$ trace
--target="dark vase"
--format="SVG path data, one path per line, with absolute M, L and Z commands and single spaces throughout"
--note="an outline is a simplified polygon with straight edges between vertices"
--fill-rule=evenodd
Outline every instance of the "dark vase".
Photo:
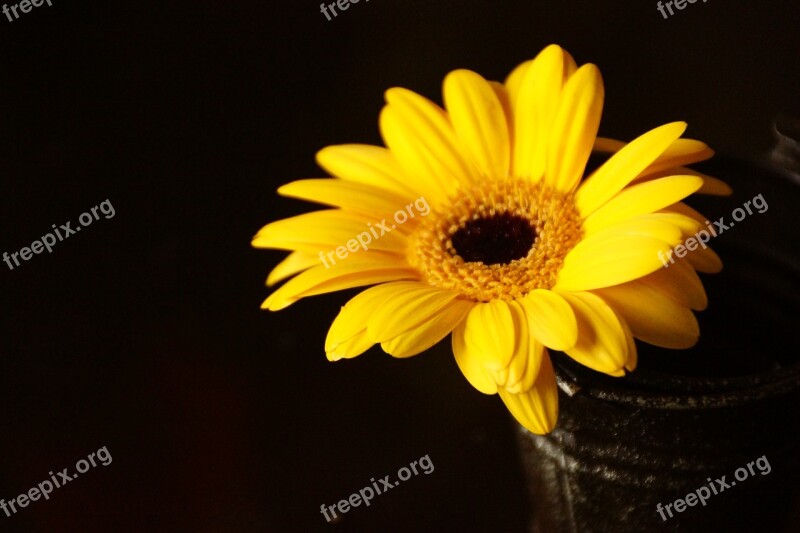
M 781 165 L 761 166 L 722 157 L 700 169 L 733 185 L 733 197 L 705 199 L 699 210 L 715 220 L 722 216 L 730 223 L 732 210 L 761 193 L 769 209 L 748 215 L 710 242 L 726 265 L 720 275 L 702 276 L 709 295 L 709 308 L 698 315 L 702 338 L 695 348 L 683 351 L 663 350 L 639 344 L 639 368 L 624 378 L 612 378 L 586 369 L 560 353 L 553 356 L 560 387 L 560 414 L 557 429 L 547 436 L 537 436 L 521 429 L 519 442 L 532 502 L 531 531 L 543 533 L 684 531 L 689 532 L 800 532 L 798 511 L 800 482 L 800 353 L 795 336 L 800 305 L 800 255 L 798 251 L 797 210 L 800 206 L 795 139 L 784 139 L 772 156 Z

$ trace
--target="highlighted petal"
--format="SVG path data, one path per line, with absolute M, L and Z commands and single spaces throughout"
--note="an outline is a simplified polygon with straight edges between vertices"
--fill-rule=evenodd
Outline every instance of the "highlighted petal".
M 684 259 L 674 257 L 675 261 L 666 268 L 659 269 L 651 274 L 640 279 L 642 283 L 658 291 L 681 305 L 694 310 L 704 310 L 708 304 L 708 299 L 703 284 L 693 267 Z
M 443 89 L 445 104 L 457 136 L 466 152 L 472 155 L 477 164 L 478 169 L 486 176 L 497 179 L 505 178 L 509 172 L 510 145 L 508 127 L 502 105 L 491 85 L 479 75 L 469 70 L 455 70 L 445 78 Z
M 582 215 L 587 217 L 613 197 L 633 180 L 677 139 L 682 135 L 687 126 L 685 122 L 675 122 L 654 129 L 642 135 L 622 148 L 592 174 L 579 188 L 576 195 L 576 203 Z
M 635 216 L 651 213 L 681 200 L 699 189 L 702 184 L 702 180 L 695 176 L 671 176 L 631 186 L 622 191 L 587 218 L 584 223 L 584 229 L 588 232 L 596 231 Z
M 579 68 L 565 85 L 548 143 L 545 181 L 557 190 L 567 192 L 574 190 L 580 180 L 591 152 L 598 129 L 603 106 L 604 92 L 602 78 L 598 68 L 590 63 Z
M 587 231 L 583 242 L 590 242 L 594 239 L 602 239 L 612 235 L 638 235 L 645 236 L 660 240 L 674 246 L 680 243 L 683 234 L 680 228 L 667 218 L 659 215 L 661 214 L 650 214 L 634 217 L 604 228 L 599 231 Z
M 464 319 L 475 303 L 462 300 L 454 300 L 424 323 L 389 340 L 381 343 L 382 348 L 388 353 L 395 357 L 409 357 L 420 353 L 435 345 L 454 330 Z
M 407 247 L 407 239 L 403 232 L 403 226 L 399 226 L 396 231 L 389 228 L 388 232 L 376 224 L 377 228 L 372 225 L 377 221 L 373 218 L 340 210 L 324 210 L 304 214 L 273 222 L 262 228 L 253 239 L 252 245 L 257 248 L 266 248 L 296 250 L 318 255 L 323 252 L 345 246 L 350 240 L 354 240 L 364 233 L 368 250 L 384 251 L 404 254 Z M 326 261 L 336 264 L 338 259 L 329 257 Z M 341 255 L 348 256 L 350 252 L 358 253 L 344 249 Z M 353 259 L 346 256 L 346 261 Z
M 310 201 L 337 207 L 347 210 L 374 216 L 378 214 L 388 215 L 404 207 L 408 201 L 414 199 L 410 195 L 402 196 L 371 185 L 337 179 L 322 178 L 324 179 L 307 179 L 291 182 L 280 187 L 277 192 L 284 196 Z
M 532 336 L 549 348 L 562 351 L 574 346 L 577 341 L 577 324 L 573 310 L 563 298 L 553 291 L 542 289 L 537 289 L 532 291 L 524 298 L 519 301 L 525 311 L 528 327 Z
M 710 221 L 703 215 L 683 202 L 678 202 L 671 205 L 661 211 L 667 213 L 675 213 L 680 214 L 695 220 L 701 227 L 704 226 L 713 236 L 717 235 L 716 229 Z
M 660 154 L 656 160 L 651 163 L 643 173 L 650 174 L 668 169 L 702 161 L 708 159 L 714 155 L 714 151 L 703 142 L 692 139 L 676 139 L 669 147 Z M 627 145 L 624 141 L 609 138 L 597 137 L 593 150 L 602 153 L 616 153 Z
M 326 351 L 326 356 L 328 360 L 334 362 L 343 359 L 348 359 L 353 358 L 365 352 L 375 344 L 368 336 L 364 329 L 347 340 L 336 344 L 330 351 Z
M 617 316 L 623 329 L 627 342 L 628 356 L 625 365 L 625 370 L 633 372 L 638 364 L 638 352 L 634 337 L 626 321 L 618 313 Z
M 677 139 L 644 171 L 644 175 L 651 174 L 668 169 L 702 161 L 708 159 L 714 155 L 714 151 L 704 143 L 700 141 L 692 139 Z
M 368 185 L 389 191 L 403 197 L 412 196 L 416 193 L 414 176 L 407 177 L 391 152 L 383 147 L 367 145 L 350 144 L 329 146 L 319 151 L 316 156 L 317 163 L 324 169 L 332 175 L 347 181 Z
M 647 343 L 666 348 L 682 349 L 692 347 L 699 339 L 699 327 L 693 312 L 644 282 L 635 281 L 626 284 L 599 290 L 596 292 L 611 305 L 622 316 L 629 326 L 634 336 Z
M 512 109 L 516 107 L 518 101 L 521 88 L 523 81 L 526 77 L 527 71 L 533 63 L 533 60 L 528 60 L 515 67 L 507 77 L 504 83 L 508 91 L 509 96 Z
M 466 332 L 466 321 L 462 321 L 454 330 L 452 336 L 452 347 L 456 362 L 462 373 L 473 387 L 485 394 L 489 395 L 497 393 L 498 389 L 496 384 L 489 371 L 487 371 L 475 350 L 468 346 L 465 336 Z
M 319 264 L 319 257 L 308 253 L 296 251 L 291 253 L 272 270 L 269 275 L 266 283 L 268 287 L 273 286 L 279 282 L 296 274 Z
M 513 132 L 513 113 L 510 98 L 508 91 L 504 85 L 498 82 L 490 81 L 490 84 L 502 107 L 508 132 L 509 146 L 509 165 L 511 160 L 514 143 Z
M 344 305 L 330 327 L 325 343 L 325 350 L 330 360 L 337 360 L 343 357 L 352 357 L 360 353 L 350 353 L 343 349 L 346 344 L 354 340 L 358 345 L 369 340 L 369 344 L 362 352 L 375 343 L 366 337 L 366 329 L 369 318 L 383 303 L 388 298 L 419 286 L 419 282 L 399 281 L 401 282 L 386 283 L 366 289 L 354 297 Z
M 720 196 L 728 196 L 733 192 L 730 186 L 722 180 L 702 173 L 686 167 L 675 167 L 659 172 L 647 174 L 646 176 L 640 176 L 634 183 L 644 182 L 663 177 L 673 175 L 691 175 L 699 177 L 703 180 L 703 185 L 696 192 L 699 194 L 704 194 Z
M 379 308 L 375 309 L 367 323 L 367 333 L 376 342 L 385 342 L 420 325 L 433 317 L 457 297 L 458 293 L 454 291 L 440 289 L 421 283 L 414 285 L 409 284 L 405 291 L 398 292 L 384 300 Z
M 594 144 L 593 151 L 601 153 L 614 153 L 622 149 L 626 144 L 624 141 L 609 138 L 601 137 L 597 137 Z
M 335 361 L 343 357 L 349 358 L 361 353 L 374 343 L 366 337 L 366 325 L 369 317 L 381 304 L 386 297 L 396 294 L 411 286 L 413 282 L 398 282 L 394 283 L 387 283 L 366 289 L 354 297 L 342 308 L 330 327 L 325 343 L 325 350 L 329 360 Z M 363 349 L 357 352 L 353 348 L 352 343 Z M 367 347 L 362 346 L 369 340 Z
M 509 305 L 517 334 L 516 333 L 517 342 L 512 360 L 506 369 L 492 373 L 497 383 L 508 392 L 516 394 L 528 391 L 533 385 L 539 372 L 543 359 L 549 357 L 543 344 L 530 334 L 529 327 L 529 321 L 520 303 L 512 301 Z
M 500 370 L 508 366 L 514 353 L 516 342 L 513 319 L 507 303 L 501 300 L 494 300 L 487 303 L 477 303 L 466 317 L 465 324 L 465 339 L 468 350 L 478 359 L 484 367 L 490 370 Z
M 699 176 L 703 181 L 703 185 L 696 193 L 703 194 L 721 196 L 730 196 L 733 192 L 732 188 L 725 182 L 717 178 L 703 174 L 699 172 L 688 169 L 688 174 Z M 680 167 L 680 173 L 687 173 L 683 171 L 684 167 Z
M 535 383 L 528 391 L 518 394 L 513 394 L 502 388 L 497 389 L 503 402 L 514 417 L 523 427 L 536 434 L 546 434 L 553 430 L 556 424 L 558 416 L 558 391 L 555 376 L 549 356 L 543 358 L 540 370 Z
M 659 239 L 640 235 L 627 235 L 609 232 L 591 236 L 577 245 L 566 257 L 559 273 L 557 282 L 553 289 L 559 292 L 591 290 L 627 282 L 649 274 L 664 266 L 671 249 L 670 244 Z
M 685 238 L 693 236 L 704 227 L 702 224 L 695 219 L 684 215 L 663 211 L 661 211 L 637 218 L 648 218 L 646 219 L 665 222 L 675 226 L 681 231 L 681 235 Z
M 551 130 L 557 113 L 564 81 L 564 52 L 558 45 L 550 45 L 538 54 L 524 74 L 514 108 L 515 117 L 514 124 L 515 149 L 513 154 L 512 171 L 513 175 L 537 181 L 541 178 L 545 170 L 547 148 Z
M 276 311 L 287 307 L 301 298 L 356 287 L 391 281 L 417 279 L 419 274 L 414 270 L 393 257 L 374 253 L 366 253 L 362 256 L 350 258 L 332 268 L 326 268 L 320 265 L 298 275 L 274 292 L 265 300 L 261 307 L 272 311 Z
M 624 374 L 623 369 L 629 357 L 629 346 L 632 341 L 627 337 L 625 329 L 613 309 L 602 299 L 596 295 L 588 292 L 561 294 L 573 308 L 578 322 L 578 343 L 572 348 L 565 351 L 568 355 L 580 363 L 594 370 L 615 376 Z
M 381 132 L 387 145 L 397 157 L 407 175 L 415 174 L 423 177 L 424 181 L 433 182 L 446 195 L 458 184 L 469 186 L 476 176 L 474 169 L 461 151 L 460 144 L 446 113 L 431 101 L 409 90 L 397 88 L 386 91 L 387 105 L 381 114 L 380 120 Z
M 710 248 L 697 248 L 696 250 L 688 252 L 685 258 L 693 268 L 700 272 L 707 273 L 717 273 L 721 271 L 723 267 L 722 261 L 716 253 Z

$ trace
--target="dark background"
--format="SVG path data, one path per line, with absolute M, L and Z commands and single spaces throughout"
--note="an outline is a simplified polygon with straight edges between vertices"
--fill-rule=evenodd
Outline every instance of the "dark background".
M 312 208 L 277 196 L 276 186 L 295 179 L 321 175 L 312 156 L 323 145 L 350 142 L 378 143 L 377 118 L 385 88 L 404 85 L 438 101 L 443 75 L 462 66 L 497 79 L 553 41 L 567 48 L 579 63 L 592 62 L 602 67 L 607 93 L 601 134 L 629 139 L 667 121 L 688 120 L 690 137 L 701 138 L 723 153 L 761 159 L 772 146 L 771 121 L 778 114 L 800 116 L 798 63 L 800 8 L 795 2 L 697 2 L 665 21 L 651 1 L 625 2 L 537 1 L 516 2 L 363 0 L 329 23 L 315 1 L 82 3 L 53 0 L 12 22 L 0 17 L 0 251 L 13 252 L 108 198 L 117 216 L 101 220 L 12 271 L 0 263 L 0 497 L 9 500 L 105 445 L 114 459 L 111 465 L 94 469 L 9 518 L 0 513 L 1 531 L 525 531 L 527 505 L 512 421 L 497 398 L 480 395 L 461 377 L 446 344 L 411 360 L 394 360 L 376 348 L 353 361 L 328 363 L 322 350 L 327 327 L 351 292 L 307 299 L 278 314 L 260 311 L 266 275 L 284 254 L 250 249 L 249 239 L 265 223 Z M 347 513 L 339 524 L 327 524 L 319 511 L 427 453 L 436 468 Z

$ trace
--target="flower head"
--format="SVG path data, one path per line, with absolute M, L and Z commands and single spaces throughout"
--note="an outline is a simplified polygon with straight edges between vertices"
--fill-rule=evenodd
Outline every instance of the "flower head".
M 533 59 L 518 66 L 501 85 L 465 69 L 449 73 L 443 84 L 444 108 L 407 89 L 389 89 L 379 125 L 386 147 L 359 145 L 328 146 L 317 154 L 318 163 L 334 177 L 295 181 L 278 189 L 281 194 L 333 207 L 268 224 L 254 237 L 253 246 L 288 250 L 292 253 L 271 272 L 267 285 L 295 276 L 267 298 L 262 307 L 278 311 L 304 297 L 355 287 L 373 285 L 350 300 L 333 322 L 324 346 L 329 360 L 355 357 L 377 343 L 396 358 L 417 355 L 450 335 L 456 362 L 468 381 L 482 393 L 498 395 L 519 422 L 534 433 L 548 433 L 555 426 L 558 409 L 557 386 L 548 350 L 562 351 L 589 368 L 617 377 L 637 366 L 635 338 L 666 348 L 688 348 L 698 340 L 699 328 L 692 310 L 703 310 L 708 302 L 697 272 L 716 272 L 722 267 L 718 256 L 705 245 L 678 259 L 671 249 L 706 225 L 704 217 L 681 202 L 692 193 L 729 194 L 724 182 L 682 167 L 714 154 L 703 142 L 681 138 L 687 125 L 677 121 L 654 129 L 627 143 L 597 137 L 604 95 L 601 73 L 592 63 L 579 67 L 567 52 L 553 44 Z M 584 177 L 587 161 L 593 150 L 612 154 L 604 164 Z

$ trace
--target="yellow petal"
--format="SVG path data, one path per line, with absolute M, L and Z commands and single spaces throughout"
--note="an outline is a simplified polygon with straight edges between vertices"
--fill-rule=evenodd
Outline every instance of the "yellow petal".
M 730 186 L 722 180 L 702 173 L 686 167 L 672 167 L 662 171 L 643 175 L 636 179 L 633 183 L 638 183 L 672 175 L 691 175 L 696 176 L 702 179 L 703 185 L 696 192 L 699 194 L 704 194 L 720 196 L 728 196 L 733 192 Z
M 568 253 L 559 272 L 557 281 L 553 289 L 560 292 L 590 290 L 626 282 L 647 275 L 664 266 L 661 258 L 665 258 L 671 249 L 670 244 L 659 239 L 641 235 L 627 235 L 615 233 L 603 232 L 588 238 L 581 242 Z
M 287 307 L 301 298 L 356 287 L 398 280 L 412 280 L 418 278 L 418 273 L 396 258 L 375 253 L 368 252 L 358 257 L 352 257 L 334 267 L 326 268 L 320 265 L 304 272 L 296 276 L 270 295 L 262 305 L 262 308 L 276 311 Z
M 337 179 L 307 179 L 294 181 L 280 187 L 277 192 L 284 196 L 325 204 L 356 212 L 375 216 L 379 214 L 390 215 L 398 210 L 402 210 L 413 198 L 396 194 L 374 186 Z M 413 223 L 414 219 L 408 220 Z
M 654 129 L 642 135 L 622 148 L 592 174 L 578 189 L 575 199 L 577 207 L 584 218 L 588 216 L 613 197 L 633 180 L 677 139 L 682 135 L 687 126 L 685 122 L 675 122 Z
M 409 131 L 409 126 L 403 119 L 398 111 L 386 105 L 381 112 L 379 118 L 380 130 L 385 143 L 389 147 L 408 176 L 414 176 L 414 188 L 434 206 L 439 205 L 446 200 L 448 188 L 440 177 L 450 174 L 444 170 L 446 164 L 438 159 L 438 154 L 432 151 L 431 148 Z
M 595 65 L 587 64 L 579 68 L 565 85 L 548 143 L 545 181 L 557 190 L 567 192 L 574 190 L 580 180 L 592 149 L 599 125 L 603 106 L 604 92 L 602 78 L 599 70 Z
M 660 221 L 668 223 L 678 228 L 681 232 L 681 234 L 684 239 L 694 235 L 704 227 L 700 222 L 690 217 L 676 213 L 663 211 L 659 211 L 639 218 L 646 218 L 652 220 Z
M 704 143 L 700 141 L 692 139 L 677 139 L 642 173 L 646 175 L 659 172 L 664 170 L 702 161 L 710 158 L 714 155 L 714 151 Z
M 489 81 L 491 86 L 502 107 L 508 132 L 509 146 L 509 166 L 513 152 L 514 141 L 513 132 L 513 116 L 514 118 L 509 92 L 503 84 L 495 81 Z
M 562 351 L 572 347 L 577 341 L 577 324 L 574 313 L 568 303 L 559 295 L 552 291 L 544 289 L 535 289 L 519 301 L 524 309 L 527 320 L 528 327 L 532 336 L 549 348 Z
M 708 304 L 708 299 L 702 283 L 694 268 L 684 259 L 673 256 L 674 262 L 669 264 L 669 268 L 662 268 L 640 279 L 641 282 L 669 297 L 681 305 L 696 310 L 704 310 Z
M 583 242 L 589 243 L 594 239 L 600 239 L 614 234 L 621 235 L 639 235 L 661 240 L 673 246 L 679 244 L 683 235 L 681 228 L 676 225 L 667 217 L 660 214 L 648 214 L 634 217 L 625 220 L 603 228 L 598 231 L 591 230 L 586 232 Z
M 627 323 L 618 312 L 617 316 L 623 329 L 627 344 L 628 356 L 625 363 L 625 369 L 631 372 L 635 370 L 638 364 L 638 352 L 634 337 Z
M 707 273 L 717 273 L 721 271 L 723 266 L 720 257 L 708 246 L 704 248 L 700 247 L 693 251 L 689 251 L 685 257 L 686 261 L 697 271 Z M 684 233 L 684 238 L 694 237 L 696 233 L 704 231 L 713 236 L 717 236 L 717 232 L 715 226 L 703 215 L 684 203 L 679 202 L 670 206 L 662 211 L 666 213 L 677 213 L 688 217 L 695 220 L 703 228 L 697 232 Z
M 510 393 L 519 394 L 527 391 L 532 387 L 539 372 L 543 359 L 548 357 L 547 351 L 542 343 L 531 334 L 528 319 L 520 302 L 511 301 L 509 305 L 517 334 L 516 338 L 517 342 L 512 360 L 506 369 L 492 373 L 497 383 Z
M 709 273 L 717 273 L 721 271 L 723 266 L 720 258 L 710 247 L 706 246 L 688 252 L 685 257 L 686 261 L 695 269 L 700 272 Z M 680 214 L 696 221 L 701 229 L 697 231 L 691 232 L 684 231 L 684 240 L 694 236 L 704 231 L 712 236 L 717 236 L 716 227 L 703 215 L 684 203 L 679 202 L 670 206 L 662 211 L 663 213 Z
M 578 342 L 573 348 L 566 350 L 567 354 L 578 362 L 594 370 L 612 375 L 619 375 L 628 360 L 630 340 L 626 335 L 625 330 L 613 309 L 602 299 L 596 295 L 588 292 L 561 294 L 573 308 L 578 322 Z
M 548 352 L 544 345 L 531 336 L 527 344 L 528 356 L 523 359 L 524 365 L 520 362 L 516 368 L 514 360 L 509 366 L 509 370 L 506 384 L 503 388 L 509 393 L 518 394 L 530 390 L 538 376 L 541 362 L 549 358 Z
M 685 258 L 690 265 L 699 272 L 708 273 L 717 273 L 721 271 L 723 266 L 722 262 L 718 255 L 709 247 L 705 248 L 700 247 L 693 251 L 689 251 L 686 255 Z
M 320 264 L 319 256 L 297 251 L 291 253 L 272 270 L 268 276 L 266 284 L 270 287 L 285 279 L 319 264 Z
M 395 357 L 408 357 L 419 354 L 436 344 L 453 331 L 457 325 L 463 321 L 469 311 L 475 303 L 462 300 L 454 300 L 423 323 L 387 341 L 381 343 L 382 348 L 388 353 Z
M 566 50 L 562 49 L 562 52 L 564 56 L 563 67 L 563 79 L 565 84 L 577 71 L 578 67 L 573 57 Z
M 348 339 L 335 345 L 331 350 L 326 352 L 327 360 L 334 361 L 353 358 L 365 352 L 375 344 L 368 336 L 364 329 Z
M 468 154 L 464 154 L 446 112 L 429 100 L 411 91 L 400 88 L 394 88 L 386 91 L 387 106 L 381 114 L 381 132 L 387 145 L 396 156 L 408 175 L 415 173 L 424 176 L 427 181 L 434 182 L 446 193 L 459 184 L 467 187 L 477 178 L 474 167 L 468 162 Z
M 691 347 L 697 342 L 699 335 L 699 327 L 692 311 L 644 283 L 637 281 L 595 291 L 621 315 L 630 327 L 633 335 L 645 342 L 661 347 L 678 349 Z
M 500 370 L 490 370 L 490 373 L 498 386 L 515 393 L 527 391 L 533 383 L 541 363 L 541 355 L 543 351 L 543 347 L 529 332 L 528 322 L 522 307 L 517 301 L 509 301 L 508 306 L 511 313 L 515 331 L 515 346 L 514 353 L 507 367 Z
M 363 254 L 365 245 L 368 250 L 392 252 L 398 254 L 404 254 L 408 243 L 403 224 L 391 229 L 391 220 L 379 221 L 371 217 L 336 209 L 312 212 L 272 222 L 261 229 L 252 240 L 253 247 L 293 250 L 297 250 L 317 255 L 341 248 L 340 255 L 346 258 L 327 257 L 326 262 L 335 264 L 352 259 L 351 254 Z M 358 238 L 366 243 L 363 247 L 357 242 Z M 347 250 L 348 242 L 352 249 Z
M 393 154 L 386 148 L 368 145 L 349 144 L 329 146 L 319 151 L 316 156 L 317 163 L 330 174 L 344 180 L 367 185 L 383 189 L 404 197 L 420 195 L 414 186 L 424 180 L 414 176 L 406 176 Z
M 593 151 L 601 153 L 614 153 L 622 149 L 626 144 L 624 141 L 614 139 L 610 138 L 601 137 L 597 137 L 594 144 Z
M 371 315 L 381 306 L 383 301 L 387 298 L 418 286 L 418 282 L 401 281 L 397 282 L 386 283 L 364 290 L 348 301 L 342 308 L 329 329 L 325 343 L 325 349 L 329 360 L 337 360 L 343 357 L 352 357 L 361 353 L 375 342 L 366 338 L 366 331 L 367 323 Z M 354 353 L 346 350 L 346 344 L 355 339 L 358 345 L 369 340 L 369 345 L 360 352 Z
M 519 97 L 521 86 L 528 70 L 533 63 L 533 60 L 528 60 L 515 67 L 505 80 L 504 84 L 507 88 L 512 109 L 516 107 Z
M 451 72 L 444 80 L 443 90 L 444 102 L 457 136 L 467 153 L 471 154 L 479 169 L 485 176 L 497 179 L 506 178 L 509 170 L 510 148 L 508 129 L 502 104 L 491 85 L 479 75 L 471 71 L 462 69 Z
M 457 325 L 452 334 L 452 348 L 456 362 L 463 375 L 474 388 L 483 393 L 489 395 L 497 393 L 497 386 L 494 380 L 483 364 L 481 359 L 472 347 L 468 346 L 465 336 L 466 330 L 466 321 L 464 320 Z
M 468 348 L 488 370 L 499 370 L 505 368 L 509 363 L 514 353 L 516 343 L 515 330 L 511 313 L 506 302 L 501 300 L 494 300 L 487 303 L 477 303 L 469 313 L 465 321 L 465 340 Z
M 708 159 L 714 155 L 714 151 L 703 142 L 692 139 L 676 139 L 669 147 L 660 154 L 656 160 L 651 163 L 643 173 L 650 174 L 670 168 L 674 168 Z M 616 153 L 626 146 L 626 142 L 616 139 L 597 137 L 595 144 L 594 151 L 605 153 Z
M 514 110 L 515 115 L 514 130 L 515 147 L 512 165 L 512 174 L 519 177 L 525 177 L 537 182 L 545 171 L 548 140 L 560 101 L 564 80 L 564 52 L 558 45 L 550 45 L 540 52 L 525 72 L 519 88 L 519 93 Z
M 502 388 L 498 388 L 498 393 L 507 408 L 518 422 L 524 427 L 535 434 L 546 434 L 553 430 L 556 424 L 558 416 L 558 392 L 555 375 L 549 357 L 544 357 L 535 384 L 526 392 L 518 394 L 513 394 Z
M 454 291 L 440 289 L 426 284 L 419 283 L 414 286 L 409 285 L 408 289 L 386 298 L 380 307 L 376 309 L 367 322 L 367 331 L 370 337 L 376 342 L 382 342 L 387 341 L 428 321 L 457 297 L 458 293 Z
M 700 226 L 704 226 L 712 235 L 716 236 L 716 230 L 709 220 L 703 215 L 683 202 L 678 202 L 665 208 L 661 212 L 681 214 L 697 221 Z
M 703 184 L 697 193 L 702 194 L 722 196 L 730 196 L 733 192 L 732 188 L 726 183 L 720 179 L 697 172 L 687 168 L 689 174 L 698 176 L 703 180 Z M 685 167 L 679 167 L 679 171 L 674 173 L 682 174 Z
M 635 216 L 651 213 L 668 206 L 690 195 L 702 185 L 702 180 L 694 176 L 671 176 L 652 181 L 630 186 L 619 193 L 591 215 L 584 222 L 584 229 L 588 232 L 596 231 Z

